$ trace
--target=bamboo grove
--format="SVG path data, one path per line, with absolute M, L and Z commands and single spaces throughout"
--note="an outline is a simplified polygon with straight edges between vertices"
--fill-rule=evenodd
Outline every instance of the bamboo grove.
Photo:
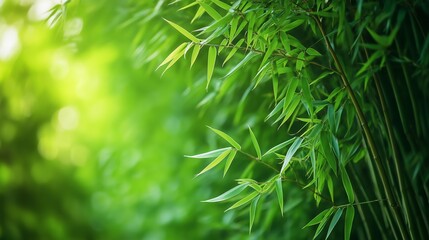
M 296 195 L 289 189 L 297 188 L 308 198 L 313 199 L 311 220 L 305 224 L 291 222 L 293 227 L 317 236 L 369 239 L 426 239 L 429 235 L 428 203 L 429 195 L 428 187 L 429 89 L 429 46 L 427 21 L 429 14 L 429 7 L 426 1 L 336 1 L 314 0 L 305 1 L 273 0 L 269 1 L 247 0 L 236 1 L 200 0 L 196 1 L 177 1 L 167 7 L 177 9 L 183 16 L 163 16 L 166 23 L 183 35 L 184 42 L 172 51 L 159 66 L 166 70 L 183 57 L 191 64 L 206 64 L 206 75 L 193 84 L 206 87 L 207 95 L 198 107 L 223 109 L 222 119 L 215 122 L 208 132 L 219 137 L 219 148 L 189 158 L 208 159 L 208 165 L 196 176 L 201 177 L 214 171 L 219 180 L 229 175 L 238 180 L 233 188 L 205 202 L 226 202 L 230 204 L 227 211 L 239 211 L 238 218 L 247 219 L 250 232 L 261 227 L 259 223 L 270 216 L 273 207 L 277 216 L 285 215 L 285 207 Z M 291 221 L 295 218 L 285 216 L 275 221 Z M 302 203 L 298 203 L 288 211 L 304 207 Z

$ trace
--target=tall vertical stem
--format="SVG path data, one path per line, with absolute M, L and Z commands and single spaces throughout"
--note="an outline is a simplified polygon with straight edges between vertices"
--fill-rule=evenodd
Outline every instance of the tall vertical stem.
M 362 126 L 364 133 L 366 139 L 372 156 L 376 165 L 377 171 L 380 176 L 385 193 L 392 212 L 395 220 L 399 228 L 401 235 L 403 239 L 408 239 L 408 233 L 399 209 L 397 202 L 394 197 L 391 187 L 389 183 L 384 169 L 377 150 L 372 134 L 369 129 L 367 121 L 365 117 L 357 99 L 353 90 L 350 85 L 346 74 L 336 54 L 331 45 L 330 41 L 327 36 L 318 17 L 314 16 L 313 17 L 324 39 L 326 47 L 330 54 L 333 59 L 335 66 L 338 71 L 343 84 L 347 91 L 349 97 L 355 109 L 361 126 Z

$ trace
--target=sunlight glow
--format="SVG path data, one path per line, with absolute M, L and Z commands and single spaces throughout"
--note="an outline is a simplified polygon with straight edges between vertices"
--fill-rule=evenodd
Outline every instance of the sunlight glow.
M 0 60 L 6 60 L 14 56 L 18 51 L 20 47 L 18 32 L 15 27 L 6 27 L 2 33 L 0 31 Z
M 75 129 L 78 125 L 79 121 L 79 114 L 77 110 L 73 107 L 72 106 L 68 106 L 61 109 L 60 110 L 58 114 L 58 119 L 60 127 L 65 130 L 71 130 Z

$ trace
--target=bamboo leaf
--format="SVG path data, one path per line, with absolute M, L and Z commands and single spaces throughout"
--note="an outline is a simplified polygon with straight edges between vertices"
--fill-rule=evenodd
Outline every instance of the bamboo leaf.
M 260 147 L 256 138 L 253 132 L 250 127 L 250 125 L 248 128 L 250 133 L 252 142 L 256 152 L 259 159 L 261 159 L 262 156 L 261 153 Z
M 228 11 L 230 10 L 231 6 L 219 0 L 211 0 L 211 2 L 212 2 L 221 8 Z
M 231 22 L 230 32 L 229 37 L 229 43 L 231 43 L 231 42 L 235 37 L 236 31 L 238 26 L 239 20 L 238 16 L 237 18 L 236 16 Z
M 162 66 L 170 62 L 176 57 L 177 57 L 177 54 L 178 56 L 180 52 L 184 50 L 184 49 L 187 45 L 187 43 L 183 43 L 181 44 L 167 56 L 165 60 L 157 67 L 157 69 Z
M 237 51 L 243 43 L 244 41 L 244 39 L 242 39 L 237 42 L 237 43 L 232 49 L 228 55 L 225 59 L 222 65 L 224 65 Z
M 323 229 L 326 224 L 328 220 L 332 214 L 334 210 L 333 206 L 326 214 L 321 221 L 317 229 L 316 230 L 315 234 L 313 238 L 314 239 L 318 236 Z
M 299 148 L 303 140 L 302 138 L 298 137 L 297 137 L 289 149 L 285 157 L 280 173 L 283 173 L 284 171 L 287 167 L 288 166 L 290 161 L 295 153 Z
M 282 99 L 274 108 L 268 115 L 264 120 L 265 121 L 266 121 L 279 112 L 284 106 L 285 99 Z
M 330 209 L 326 209 L 321 212 L 317 215 L 311 220 L 302 228 L 304 228 L 318 224 L 322 221 L 326 214 L 327 215 L 331 210 L 332 212 L 332 208 L 328 208 Z
M 283 191 L 281 177 L 280 175 L 279 178 L 276 179 L 275 183 L 275 187 L 277 195 L 278 201 L 280 208 L 281 214 L 283 217 L 283 210 L 284 204 Z
M 212 47 L 209 47 L 208 59 L 207 74 L 207 81 L 206 90 L 207 90 L 211 80 L 213 73 L 215 65 L 216 57 L 216 49 L 214 46 L 210 46 Z
M 353 227 L 353 221 L 355 213 L 355 211 L 354 206 L 348 206 L 346 210 L 345 219 L 344 237 L 345 240 L 349 240 L 351 235 L 352 225 Z
M 311 56 L 322 56 L 322 54 L 321 54 L 316 50 L 312 48 L 308 48 L 306 51 L 307 54 Z
M 298 55 L 297 59 L 299 59 L 296 62 L 296 71 L 299 71 L 297 72 L 301 71 L 301 70 L 304 66 L 304 52 L 300 52 Z
M 295 140 L 295 138 L 291 138 L 293 139 L 290 139 L 275 146 L 268 150 L 263 156 L 268 155 L 268 154 L 273 153 L 283 148 L 291 143 Z
M 331 149 L 329 138 L 330 136 L 329 132 L 325 131 L 323 131 L 320 136 L 320 141 L 324 155 L 325 159 L 327 160 L 328 164 L 335 174 L 337 174 L 337 165 L 335 157 Z
M 236 65 L 235 66 L 235 67 L 228 72 L 224 78 L 227 78 L 228 77 L 239 69 L 248 62 L 254 57 L 258 55 L 257 54 L 253 52 L 249 52 L 251 53 L 247 54 L 245 58 Z
M 206 172 L 219 164 L 231 151 L 231 149 L 228 149 L 222 153 L 216 158 L 200 172 L 195 176 L 198 176 Z
M 339 208 L 336 212 L 332 219 L 329 227 L 328 230 L 325 240 L 329 237 L 332 231 L 338 222 L 342 214 L 343 210 L 343 208 Z
M 204 9 L 213 19 L 217 21 L 221 19 L 222 17 L 216 10 L 209 5 L 201 1 L 198 1 L 198 2 Z
M 286 32 L 291 30 L 299 26 L 304 23 L 304 20 L 303 19 L 299 19 L 295 21 L 288 24 L 281 29 Z
M 220 153 L 221 153 L 231 148 L 229 147 L 220 149 L 213 150 L 208 152 L 195 155 L 185 155 L 185 157 L 191 158 L 195 158 L 200 159 L 216 157 L 220 155 Z
M 260 194 L 257 192 L 252 192 L 252 193 L 248 195 L 234 204 L 229 208 L 226 210 L 225 211 L 225 212 L 239 207 L 247 203 L 253 199 Z
M 345 188 L 346 193 L 348 197 L 349 202 L 352 203 L 354 202 L 354 193 L 352 185 L 348 175 L 347 172 L 344 167 L 342 167 L 340 168 L 341 172 L 341 176 L 344 188 Z
M 255 220 L 257 206 L 261 195 L 258 195 L 257 197 L 252 200 L 249 213 L 250 215 L 249 234 L 250 232 L 251 234 L 252 227 Z
M 225 133 L 219 130 L 209 127 L 207 128 L 209 128 L 214 132 L 225 140 L 229 143 L 235 148 L 240 151 L 241 147 L 235 140 Z
M 214 198 L 212 198 L 201 202 L 219 202 L 224 201 L 236 196 L 237 195 L 243 191 L 249 184 L 241 184 L 239 185 L 238 185 L 224 193 Z
M 184 28 L 180 26 L 175 23 L 165 19 L 163 19 L 167 22 L 183 35 L 189 39 L 190 40 L 194 42 L 198 42 L 201 41 L 185 29 Z
M 229 155 L 226 161 L 225 165 L 224 172 L 223 176 L 225 176 L 229 168 L 232 163 L 237 152 L 236 149 L 233 149 Z
M 201 48 L 201 46 L 197 44 L 196 46 L 195 44 L 191 57 L 191 62 L 190 66 L 192 67 L 195 61 L 196 60 Z

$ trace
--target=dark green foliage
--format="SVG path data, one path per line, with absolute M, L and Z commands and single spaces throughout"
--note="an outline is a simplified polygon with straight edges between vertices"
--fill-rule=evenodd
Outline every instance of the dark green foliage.
M 424 160 L 429 156 L 425 146 L 428 142 L 428 95 L 427 54 L 422 54 L 427 47 L 428 29 L 423 25 L 429 15 L 423 1 L 406 2 L 396 1 L 378 2 L 358 1 L 354 2 L 336 1 L 247 1 L 222 2 L 206 0 L 194 2 L 188 7 L 198 9 L 193 21 L 203 26 L 196 30 L 201 41 L 187 43 L 199 48 L 218 49 L 220 59 L 224 58 L 225 69 L 217 63 L 212 77 L 214 54 L 209 54 L 207 86 L 212 97 L 204 103 L 209 108 L 217 108 L 226 113 L 221 122 L 215 121 L 211 124 L 233 135 L 244 148 L 234 147 L 250 161 L 242 171 L 234 174 L 238 178 L 251 178 L 264 202 L 274 201 L 270 208 L 274 207 L 275 197 L 270 197 L 275 187 L 280 205 L 285 197 L 286 201 L 295 197 L 288 190 L 292 184 L 302 189 L 302 193 L 313 195 L 316 205 L 331 207 L 317 222 L 316 236 L 323 231 L 335 236 L 371 238 L 423 239 L 429 236 L 428 227 L 427 178 L 424 173 L 428 165 Z M 270 210 L 264 210 L 257 216 L 261 219 L 270 216 Z M 334 228 L 341 219 L 346 224 L 343 231 Z M 243 128 L 251 126 L 251 138 L 246 137 Z M 241 195 L 246 202 L 257 194 Z M 255 213 L 251 206 L 250 217 L 252 226 Z M 289 141 L 277 147 L 276 142 Z M 258 155 L 252 155 L 251 144 Z M 268 155 L 262 150 L 272 148 Z M 345 219 L 340 217 L 346 207 Z M 354 215 L 356 207 L 359 214 Z

